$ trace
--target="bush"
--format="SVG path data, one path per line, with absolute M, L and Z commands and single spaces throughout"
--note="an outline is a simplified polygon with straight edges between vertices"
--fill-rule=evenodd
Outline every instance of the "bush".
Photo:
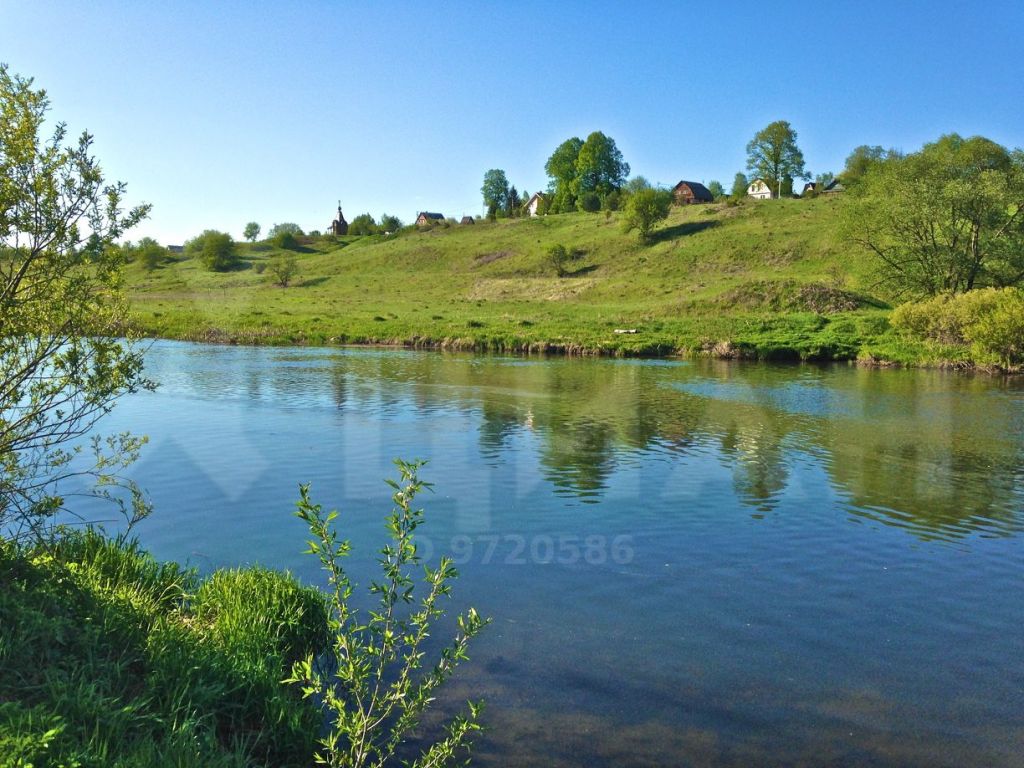
M 919 339 L 943 344 L 969 346 L 975 363 L 1011 368 L 1024 364 L 1024 291 L 1014 288 L 990 289 L 972 291 L 952 297 L 942 296 L 923 301 L 906 303 L 896 308 L 891 317 L 891 325 L 905 335 Z
M 625 206 L 624 231 L 628 232 L 634 229 L 638 230 L 641 241 L 647 241 L 655 224 L 667 218 L 672 204 L 672 193 L 665 190 L 643 189 L 631 195 Z
M 426 660 L 427 640 L 432 638 L 434 624 L 445 614 L 440 600 L 450 595 L 450 582 L 458 575 L 449 557 L 441 557 L 436 569 L 422 564 L 415 533 L 424 520 L 424 511 L 413 506 L 416 495 L 428 485 L 416 476 L 420 463 L 397 462 L 401 480 L 391 481 L 393 508 L 386 522 L 391 541 L 380 551 L 381 580 L 373 582 L 370 589 L 380 603 L 363 618 L 350 605 L 353 587 L 341 561 L 350 553 L 349 541 L 340 541 L 331 524 L 338 512 L 327 512 L 310 501 L 308 486 L 302 486 L 297 515 L 308 525 L 311 535 L 308 552 L 317 556 L 328 575 L 328 604 L 333 656 L 340 661 L 329 673 L 319 669 L 312 654 L 295 664 L 290 681 L 301 685 L 304 696 L 319 699 L 332 716 L 331 731 L 319 737 L 322 750 L 315 758 L 319 765 L 356 767 L 393 764 L 396 751 L 414 734 L 422 742 L 421 720 L 435 699 L 437 689 L 466 657 L 467 644 L 489 623 L 472 609 L 457 617 L 455 637 L 441 649 L 438 660 L 432 664 Z M 457 715 L 442 727 L 440 740 L 430 742 L 415 765 L 449 765 L 469 752 L 469 739 L 479 728 L 477 720 L 481 705 L 469 701 L 467 713 Z M 423 574 L 420 590 L 413 574 Z
M 298 264 L 295 255 L 291 253 L 280 253 L 270 258 L 266 265 L 266 270 L 273 278 L 275 283 L 281 287 L 286 288 L 294 277 L 298 274 Z
M 602 206 L 605 211 L 618 211 L 621 206 L 621 192 L 614 190 L 605 196 L 602 202 Z
M 288 232 L 298 237 L 304 234 L 302 229 L 297 224 L 290 222 L 283 222 L 285 223 L 276 224 L 268 231 L 268 238 L 272 239 L 278 235 L 283 233 Z
M 571 257 L 564 245 L 556 244 L 549 247 L 546 252 L 546 262 L 555 270 L 557 277 L 564 277 L 566 274 L 565 266 Z
M 229 234 L 213 230 L 206 230 L 202 234 L 186 243 L 185 248 L 185 253 L 196 258 L 210 271 L 226 271 L 236 266 L 239 262 L 236 246 Z
M 287 231 L 283 231 L 278 233 L 271 238 L 271 242 L 276 248 L 290 250 L 296 250 L 299 246 L 299 242 L 297 237 L 293 232 Z
M 596 192 L 587 192 L 580 196 L 577 202 L 578 206 L 581 211 L 593 213 L 599 211 L 601 207 L 601 200 L 599 196 Z
M 365 213 L 356 216 L 349 225 L 348 235 L 371 235 L 378 234 L 380 230 L 372 215 Z

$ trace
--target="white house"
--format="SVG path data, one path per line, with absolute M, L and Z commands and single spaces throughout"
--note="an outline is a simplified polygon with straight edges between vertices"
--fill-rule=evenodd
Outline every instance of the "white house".
M 546 197 L 540 192 L 534 193 L 525 206 L 527 212 L 530 217 L 536 217 L 538 214 L 538 208 L 541 202 Z
M 771 199 L 776 197 L 776 193 L 764 179 L 755 179 L 748 187 L 748 196 L 758 199 Z

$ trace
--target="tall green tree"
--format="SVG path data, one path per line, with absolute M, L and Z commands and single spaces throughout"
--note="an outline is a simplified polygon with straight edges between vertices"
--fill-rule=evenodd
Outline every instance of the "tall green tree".
M 747 170 L 756 178 L 760 178 L 769 183 L 773 191 L 779 189 L 780 181 L 784 186 L 788 179 L 791 188 L 792 180 L 809 178 L 804 166 L 804 158 L 797 144 L 797 134 L 787 121 L 775 121 L 757 133 L 747 146 Z
M 356 216 L 349 225 L 348 233 L 351 235 L 369 235 L 378 234 L 380 230 L 373 216 L 367 212 Z
M 168 255 L 167 249 L 162 246 L 154 239 L 150 237 L 143 237 L 134 247 L 134 255 L 140 262 L 146 271 L 152 271 L 161 265 Z
M 485 173 L 481 191 L 484 203 L 490 215 L 506 208 L 509 194 L 509 184 L 505 172 L 500 169 L 491 169 Z
M 905 157 L 893 156 L 871 163 L 861 180 L 848 193 L 844 226 L 846 233 L 874 255 L 884 283 L 894 295 L 917 297 L 966 292 L 974 288 L 1020 286 L 1024 280 L 1024 152 L 1010 150 L 984 137 L 963 138 L 952 133 Z
M 743 199 L 747 196 L 749 185 L 749 181 L 746 175 L 741 172 L 736 172 L 730 192 L 730 196 L 734 201 Z
M 577 161 L 583 142 L 579 137 L 572 137 L 558 146 L 545 164 L 545 171 L 549 178 L 549 190 L 551 194 L 551 199 L 549 203 L 549 211 L 554 213 L 575 209 L 575 185 L 577 174 Z
M 291 222 L 282 222 L 274 225 L 268 232 L 268 238 L 272 239 L 277 236 L 286 233 L 296 236 L 303 236 L 304 232 L 298 224 Z
M 578 197 L 592 191 L 601 197 L 621 188 L 629 175 L 630 167 L 624 160 L 613 139 L 598 131 L 590 134 L 580 149 L 576 161 L 575 194 Z
M 893 150 L 889 151 L 880 146 L 860 145 L 854 149 L 846 159 L 845 167 L 842 173 L 842 179 L 845 185 L 855 184 L 864 176 L 871 167 L 884 160 L 891 155 L 896 157 L 899 153 Z
M 245 225 L 243 232 L 243 237 L 251 243 L 255 242 L 259 236 L 261 229 L 260 225 L 256 222 L 250 222 Z
M 723 186 L 718 180 L 710 180 L 707 186 L 708 191 L 710 192 L 714 200 L 718 200 L 725 196 L 725 191 Z
M 47 121 L 50 103 L 45 91 L 34 89 L 32 80 L 12 73 L 0 64 L 0 325 L 0 535 L 13 538 L 47 538 L 55 532 L 55 516 L 65 505 L 61 484 L 71 477 L 96 479 L 95 495 L 115 501 L 132 521 L 149 511 L 141 493 L 131 482 L 124 485 L 128 497 L 115 493 L 119 471 L 134 459 L 143 441 L 126 436 L 82 442 L 122 395 L 149 385 L 142 375 L 143 353 L 126 332 L 129 307 L 119 287 L 125 252 L 113 243 L 148 214 L 149 205 L 124 209 L 125 185 L 107 182 L 92 152 L 92 137 L 86 133 L 70 142 L 64 123 Z

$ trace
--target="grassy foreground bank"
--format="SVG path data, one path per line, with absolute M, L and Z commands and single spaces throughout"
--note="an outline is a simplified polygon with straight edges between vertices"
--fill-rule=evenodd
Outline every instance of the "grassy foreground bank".
M 208 272 L 195 259 L 178 259 L 150 272 L 131 264 L 127 281 L 136 330 L 148 335 L 178 339 L 253 344 L 389 344 L 474 350 L 629 355 L 709 354 L 724 357 L 881 360 L 913 364 L 966 359 L 962 349 L 937 349 L 900 339 L 888 326 L 888 307 L 873 291 L 868 257 L 838 235 L 839 198 L 676 208 L 647 247 L 621 231 L 620 214 L 572 214 L 402 232 L 397 235 L 312 241 L 297 254 L 299 274 L 288 289 L 273 285 L 263 269 L 276 251 L 268 245 L 242 246 L 242 265 L 227 273 Z M 575 254 L 566 277 L 557 277 L 544 256 L 548 246 L 560 243 Z
M 0 539 L 0 766 L 220 767 L 308 765 L 323 718 L 318 708 L 295 687 L 282 684 L 293 662 L 327 645 L 327 611 L 322 593 L 300 585 L 288 575 L 259 568 L 219 571 L 204 579 L 175 564 L 160 564 L 131 544 L 107 540 L 92 532 L 62 538 L 49 547 L 23 548 Z

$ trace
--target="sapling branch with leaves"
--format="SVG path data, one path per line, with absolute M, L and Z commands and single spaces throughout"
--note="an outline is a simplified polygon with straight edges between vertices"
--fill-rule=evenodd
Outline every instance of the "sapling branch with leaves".
M 446 613 L 441 601 L 451 595 L 451 583 L 458 575 L 451 559 L 443 556 L 434 569 L 421 561 L 415 533 L 424 521 L 424 511 L 413 504 L 417 494 L 431 486 L 417 476 L 423 462 L 396 461 L 400 479 L 386 481 L 393 489 L 393 508 L 386 521 L 391 540 L 380 551 L 381 580 L 370 583 L 370 592 L 378 598 L 378 607 L 361 617 L 351 606 L 354 585 L 341 563 L 351 550 L 350 541 L 340 540 L 333 523 L 339 512 L 326 512 L 310 499 L 309 485 L 301 485 L 297 516 L 307 524 L 312 535 L 307 552 L 317 556 L 328 576 L 329 628 L 332 638 L 332 671 L 326 673 L 312 656 L 297 663 L 288 682 L 301 685 L 304 696 L 320 699 L 333 725 L 322 739 L 317 763 L 337 768 L 398 765 L 398 750 L 420 724 L 423 714 L 434 701 L 436 691 L 467 657 L 468 644 L 489 622 L 471 608 L 457 617 L 458 631 L 430 666 L 426 666 L 424 646 L 434 625 Z M 407 764 L 418 768 L 450 765 L 468 755 L 472 735 L 480 730 L 481 702 L 468 702 L 467 711 L 452 718 L 444 727 L 444 733 Z M 421 581 L 413 575 L 422 567 Z

